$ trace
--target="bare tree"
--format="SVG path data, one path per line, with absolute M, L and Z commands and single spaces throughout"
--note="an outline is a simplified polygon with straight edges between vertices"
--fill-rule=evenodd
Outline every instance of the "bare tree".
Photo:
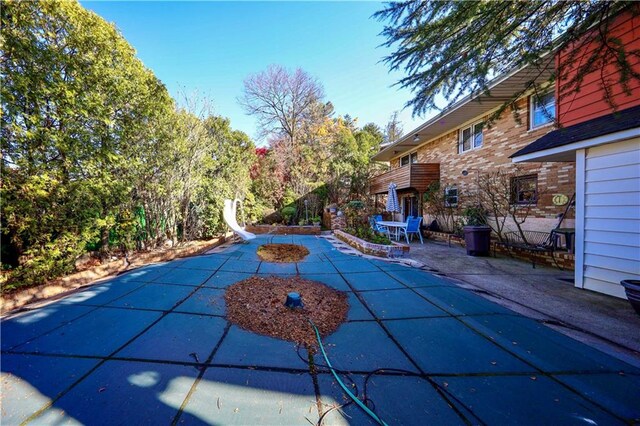
M 398 119 L 399 111 L 394 111 L 391 115 L 387 124 L 384 131 L 384 143 L 389 144 L 394 142 L 402 136 L 403 128 L 402 122 Z
M 279 65 L 271 65 L 266 70 L 250 76 L 244 82 L 243 95 L 237 100 L 247 113 L 257 117 L 261 136 L 286 136 L 291 149 L 295 148 L 298 131 L 311 111 L 313 105 L 324 97 L 324 91 L 322 85 L 305 71 L 299 68 L 292 72 Z
M 527 242 L 522 226 L 536 205 L 537 200 L 546 193 L 546 188 L 535 187 L 522 199 L 518 199 L 514 186 L 514 180 L 527 174 L 517 168 L 512 170 L 500 170 L 491 173 L 481 174 L 478 181 L 479 200 L 482 207 L 488 211 L 490 217 L 487 222 L 500 241 L 504 242 L 504 233 L 509 230 L 506 222 L 510 219 L 523 241 Z

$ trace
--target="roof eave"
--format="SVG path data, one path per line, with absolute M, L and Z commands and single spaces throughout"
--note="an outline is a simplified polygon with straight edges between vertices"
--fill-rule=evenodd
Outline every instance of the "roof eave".
M 445 118 L 471 104 L 475 101 L 481 105 L 484 101 L 487 105 L 486 112 L 490 111 L 510 100 L 513 95 L 509 96 L 487 96 L 482 93 L 468 95 L 443 110 L 442 112 L 406 134 L 395 142 L 387 146 L 372 157 L 372 161 L 389 161 L 398 155 L 408 151 L 434 138 L 429 138 L 421 139 L 417 142 L 413 142 L 414 135 L 422 133 L 428 128 L 437 124 Z M 527 71 L 534 68 L 528 65 L 504 74 L 498 77 L 488 84 L 488 92 L 496 89 L 507 80 Z M 454 123 L 450 127 L 439 134 L 450 132 L 474 117 L 469 118 L 469 119 Z M 538 78 L 548 78 L 551 74 L 552 70 L 548 69 L 538 75 Z M 521 87 L 515 87 L 510 91 L 514 94 L 521 90 Z

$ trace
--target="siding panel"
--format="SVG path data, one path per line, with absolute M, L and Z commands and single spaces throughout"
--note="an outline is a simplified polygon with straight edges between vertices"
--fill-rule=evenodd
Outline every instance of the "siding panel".
M 588 219 L 592 218 L 615 219 L 636 219 L 638 216 L 638 208 L 635 206 L 624 206 L 616 205 L 616 209 L 612 209 L 611 206 L 586 206 L 585 213 L 585 217 Z M 615 196 L 611 198 L 615 199 Z
M 620 259 L 640 261 L 640 255 L 637 247 L 617 245 L 597 242 L 585 242 L 585 253 L 601 256 L 620 258 Z
M 586 194 L 605 194 L 615 192 L 636 192 L 640 191 L 640 181 L 637 179 L 620 179 L 620 180 L 604 182 L 595 182 L 587 183 L 585 188 Z
M 600 67 L 583 77 L 584 84 L 578 93 L 573 93 L 565 88 L 557 87 L 560 101 L 557 110 L 557 116 L 559 123 L 563 126 L 569 126 L 611 113 L 614 109 L 612 103 L 622 110 L 640 104 L 640 97 L 634 94 L 630 95 L 619 89 L 620 72 L 615 72 L 615 55 L 605 59 L 604 70 Z M 637 46 L 640 41 L 640 15 L 629 12 L 625 12 L 614 18 L 610 23 L 608 31 L 610 36 L 614 37 L 627 47 Z M 586 43 L 580 42 L 568 45 L 556 55 L 557 64 L 565 64 L 568 59 L 567 54 L 571 51 L 577 54 L 573 57 L 574 62 L 559 72 L 557 81 L 567 81 L 575 75 L 577 67 L 586 61 L 591 51 L 600 48 L 599 44 L 588 39 L 584 39 Z M 611 103 L 606 101 L 606 93 L 602 80 L 613 90 Z M 634 92 L 638 90 L 638 81 L 630 81 L 630 89 Z M 632 67 L 635 72 L 640 72 L 640 67 L 634 57 Z M 584 37 L 591 37 L 592 33 Z
M 617 297 L 622 298 L 626 298 L 624 289 L 619 283 L 615 283 L 608 281 L 599 280 L 587 277 L 585 277 L 584 282 L 584 288 L 590 290 L 597 292 L 603 293 Z
M 638 164 L 632 164 L 630 165 L 616 167 L 615 179 L 623 179 L 636 178 L 640 177 L 640 168 Z M 586 176 L 586 181 L 588 182 L 605 181 L 612 180 L 612 176 L 611 171 L 605 168 L 606 169 L 598 169 L 587 171 Z
M 619 283 L 621 279 L 640 278 L 640 139 L 634 139 L 629 141 L 607 144 L 587 150 L 585 167 L 584 246 L 584 258 L 583 281 L 584 288 L 624 297 L 624 293 Z
M 637 165 L 640 161 L 640 154 L 637 153 L 637 149 L 631 149 L 628 151 L 622 151 L 617 153 L 602 155 L 596 157 L 588 158 L 586 163 L 587 171 L 593 171 L 597 169 L 608 169 L 612 167 L 617 167 L 629 165 Z
M 617 205 L 622 206 L 640 206 L 640 192 L 628 192 L 624 193 L 612 192 L 614 193 L 602 194 L 590 194 L 586 196 L 586 204 L 590 206 L 610 206 L 612 201 L 611 199 L 615 197 Z
M 617 283 L 624 279 L 628 279 L 628 274 L 621 272 L 617 271 L 613 271 L 609 269 L 598 268 L 596 267 L 589 266 L 585 268 L 584 277 L 601 281 L 605 281 Z
M 587 230 L 585 233 L 585 243 L 590 242 L 599 242 L 607 244 L 613 244 L 623 246 L 640 247 L 640 234 L 625 232 L 609 232 L 603 231 Z
M 593 218 L 585 220 L 585 231 L 592 230 L 603 231 L 637 233 L 640 231 L 640 220 L 611 219 L 602 219 Z
M 605 269 L 622 272 L 632 276 L 636 276 L 640 274 L 640 267 L 637 261 L 612 257 L 602 256 L 590 254 L 585 254 L 585 266 L 592 266 Z

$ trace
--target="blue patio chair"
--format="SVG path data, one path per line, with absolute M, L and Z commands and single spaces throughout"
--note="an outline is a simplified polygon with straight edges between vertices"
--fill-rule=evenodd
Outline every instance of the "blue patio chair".
M 383 220 L 382 215 L 374 215 L 373 217 L 376 222 L 379 222 Z
M 406 228 L 399 228 L 400 233 L 404 235 L 408 245 L 409 243 L 409 235 L 410 233 L 413 239 L 413 234 L 417 234 L 420 239 L 422 245 L 423 243 L 423 239 L 420 230 L 420 226 L 422 221 L 422 217 L 417 218 L 410 218 L 408 219 Z
M 381 233 L 386 234 L 389 239 L 390 235 L 388 227 L 378 224 L 376 219 L 374 218 L 376 217 L 370 217 L 369 219 L 370 225 L 373 231 Z

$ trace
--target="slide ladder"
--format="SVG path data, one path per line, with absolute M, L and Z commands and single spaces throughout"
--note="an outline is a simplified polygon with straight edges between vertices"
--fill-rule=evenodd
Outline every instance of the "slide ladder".
M 231 230 L 241 238 L 245 241 L 251 240 L 256 238 L 256 235 L 252 233 L 247 231 L 237 223 L 236 215 L 237 211 L 236 209 L 237 203 L 241 203 L 241 201 L 237 199 L 233 200 L 225 199 L 224 202 L 223 218 Z

